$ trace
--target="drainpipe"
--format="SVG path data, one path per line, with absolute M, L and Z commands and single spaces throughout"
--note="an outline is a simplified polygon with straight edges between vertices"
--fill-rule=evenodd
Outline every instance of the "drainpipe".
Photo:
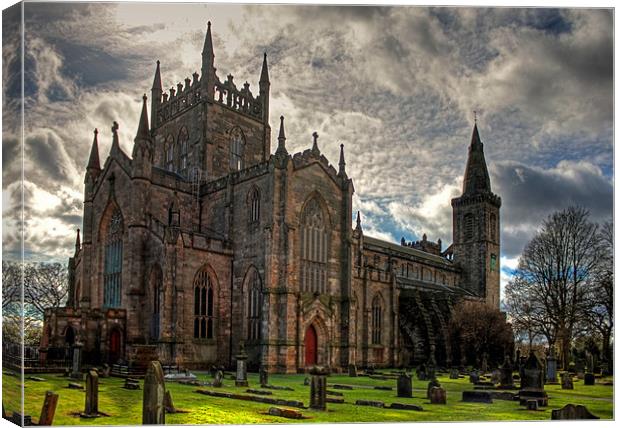
M 230 268 L 230 310 L 229 315 L 230 323 L 229 346 L 229 367 L 232 367 L 232 354 L 233 332 L 233 287 L 234 283 L 233 274 L 233 265 L 234 261 L 231 257 Z

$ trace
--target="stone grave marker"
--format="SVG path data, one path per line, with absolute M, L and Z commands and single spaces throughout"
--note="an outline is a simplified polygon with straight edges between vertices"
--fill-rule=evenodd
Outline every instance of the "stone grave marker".
M 97 371 L 94 369 L 90 369 L 86 376 L 86 384 L 85 405 L 84 412 L 80 416 L 88 418 L 93 418 L 99 416 L 98 405 L 98 381 L 99 377 Z
M 456 368 L 452 368 L 450 372 L 450 374 L 449 378 L 452 379 L 459 379 L 459 370 Z
M 163 401 L 164 408 L 167 413 L 176 413 L 177 411 L 174 405 L 173 400 L 171 394 L 169 390 L 166 390 L 164 396 L 164 403 Z
M 430 403 L 433 404 L 446 404 L 447 401 L 446 396 L 446 391 L 444 388 L 440 387 L 432 387 L 430 390 Z
M 462 402 L 488 403 L 492 403 L 493 401 L 491 396 L 489 392 L 485 391 L 462 391 Z
M 426 398 L 430 399 L 430 392 L 432 388 L 437 387 L 441 387 L 440 383 L 438 382 L 437 378 L 434 378 L 430 380 L 427 386 L 427 391 Z
M 348 369 L 348 373 L 349 377 L 356 377 L 358 376 L 357 371 L 357 366 L 354 364 L 349 364 Z
M 102 373 L 101 371 L 101 376 L 102 378 L 106 378 L 110 376 L 111 368 L 107 363 L 104 363 L 103 366 Z
M 310 370 L 311 377 L 310 390 L 310 408 L 318 410 L 326 410 L 326 395 L 327 385 L 326 376 L 328 373 L 326 368 L 321 366 L 313 366 Z
M 592 373 L 585 373 L 584 376 L 584 385 L 588 386 L 592 386 L 595 385 L 595 375 Z
M 355 405 L 364 406 L 369 406 L 382 408 L 385 406 L 384 402 L 380 401 L 368 400 L 356 400 Z
M 499 372 L 500 373 L 499 380 L 500 385 L 499 386 L 500 389 L 510 389 L 514 388 L 513 373 L 513 369 L 508 354 L 506 354 L 504 362 L 502 366 L 500 367 Z
M 222 371 L 221 370 L 217 370 L 214 377 L 212 385 L 214 387 L 221 387 L 223 382 L 223 378 L 224 376 Z
M 410 374 L 404 373 L 400 374 L 397 380 L 397 396 L 399 397 L 412 398 L 412 380 Z
M 268 373 L 266 369 L 262 366 L 261 367 L 259 371 L 259 380 L 260 386 L 263 386 L 268 385 Z
M 270 407 L 268 411 L 269 415 L 282 417 L 292 419 L 302 419 L 302 414 L 300 411 L 292 409 L 280 408 L 274 407 Z
M 568 404 L 560 409 L 552 410 L 551 420 L 567 420 L 590 419 L 600 419 L 600 418 L 591 413 L 585 406 L 581 405 Z
M 536 399 L 527 399 L 526 404 L 527 410 L 532 410 L 537 411 L 538 409 L 538 400 Z
M 235 386 L 248 387 L 247 374 L 247 362 L 248 356 L 244 348 L 244 343 L 242 340 L 240 343 L 240 348 L 239 352 L 236 356 L 236 362 L 237 366 L 235 382 Z
M 164 405 L 165 385 L 163 371 L 159 361 L 151 361 L 149 365 L 144 379 L 143 402 L 142 425 L 150 424 L 165 425 L 165 412 Z
M 499 369 L 498 369 L 491 371 L 490 382 L 494 385 L 499 384 L 500 382 L 500 373 Z
M 566 390 L 570 390 L 574 389 L 573 379 L 571 374 L 567 372 L 563 372 L 561 376 L 561 388 Z
M 416 371 L 416 375 L 418 379 L 423 381 L 427 380 L 427 372 L 425 364 L 424 365 L 423 363 L 419 365 Z
M 533 399 L 537 400 L 539 406 L 547 406 L 548 398 L 546 391 L 544 391 L 543 370 L 539 360 L 533 352 L 531 352 L 525 364 L 522 368 L 523 373 L 521 377 L 521 383 L 519 393 L 520 405 L 527 405 L 527 400 Z
M 40 416 L 38 425 L 47 426 L 52 426 L 54 418 L 58 400 L 58 394 L 51 391 L 46 391 L 46 393 Z M 3 417 L 6 418 L 6 415 L 4 415 L 4 405 L 3 407 Z
M 481 370 L 483 374 L 487 372 L 488 368 L 487 354 L 485 353 L 483 353 L 481 364 Z
M 394 402 L 388 407 L 392 409 L 402 410 L 423 411 L 422 407 L 417 405 L 411 404 L 400 403 Z
M 557 373 L 557 361 L 555 357 L 555 352 L 553 347 L 550 348 L 549 354 L 547 358 L 546 367 L 546 384 L 558 384 Z
M 470 383 L 476 384 L 480 381 L 480 377 L 477 371 L 475 370 L 474 370 L 470 373 L 469 378 Z
M 304 380 L 304 386 L 309 386 L 310 384 L 310 379 L 307 377 L 305 377 Z
M 74 379 L 82 379 L 81 367 L 82 353 L 82 343 L 76 343 L 72 349 L 72 369 L 70 377 Z

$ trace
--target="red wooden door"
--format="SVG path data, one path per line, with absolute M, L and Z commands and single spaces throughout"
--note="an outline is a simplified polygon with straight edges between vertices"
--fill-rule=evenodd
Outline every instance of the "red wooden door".
M 115 329 L 110 333 L 109 342 L 109 362 L 113 364 L 119 360 L 121 351 L 121 335 L 119 330 Z
M 315 365 L 317 362 L 317 336 L 315 328 L 313 326 L 309 326 L 306 332 L 305 337 L 305 362 L 306 366 Z

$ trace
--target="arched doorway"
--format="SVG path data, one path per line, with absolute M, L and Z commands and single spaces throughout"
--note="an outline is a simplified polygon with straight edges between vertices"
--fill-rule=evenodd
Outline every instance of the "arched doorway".
M 70 326 L 67 326 L 65 330 L 65 342 L 68 347 L 71 347 L 75 342 L 75 333 L 74 329 Z
M 119 329 L 115 328 L 111 332 L 109 336 L 109 363 L 113 364 L 117 363 L 120 358 L 121 354 L 121 333 Z
M 309 366 L 317 364 L 318 343 L 316 330 L 312 324 L 306 329 L 305 340 L 305 365 Z

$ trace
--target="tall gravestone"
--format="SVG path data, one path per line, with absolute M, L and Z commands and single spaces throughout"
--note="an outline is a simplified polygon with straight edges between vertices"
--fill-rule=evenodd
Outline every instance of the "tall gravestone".
M 403 372 L 399 376 L 397 380 L 397 396 L 401 397 L 412 398 L 412 380 L 409 374 Z
M 574 386 L 572 376 L 569 372 L 563 372 L 561 375 L 561 388 L 566 390 L 570 390 L 574 389 Z
M 236 362 L 237 366 L 235 382 L 235 386 L 248 387 L 247 374 L 247 362 L 248 356 L 244 348 L 244 343 L 240 341 L 240 348 L 239 352 L 236 356 Z
M 551 347 L 546 363 L 546 383 L 551 384 L 558 384 L 557 371 L 557 361 L 555 356 L 555 352 L 553 347 Z
M 54 418 L 58 400 L 58 394 L 51 391 L 46 391 L 44 402 L 38 424 L 42 426 L 52 426 Z M 3 418 L 7 418 L 4 412 L 4 405 L 3 407 Z
M 221 370 L 217 370 L 214 375 L 214 377 L 212 385 L 214 387 L 222 387 L 223 382 L 223 378 L 224 376 L 222 371 Z
M 311 379 L 310 386 L 310 408 L 318 410 L 326 410 L 326 394 L 327 384 L 326 380 L 327 370 L 324 366 L 313 366 L 310 370 Z
M 268 373 L 265 367 L 263 366 L 261 366 L 259 370 L 259 382 L 261 386 L 265 386 L 268 385 Z
M 534 353 L 531 351 L 529 356 L 522 368 L 521 385 L 519 392 L 520 405 L 527 405 L 527 400 L 536 400 L 539 406 L 546 406 L 548 402 L 548 397 L 546 391 L 544 391 L 543 368 L 540 362 Z
M 349 377 L 356 377 L 358 376 L 357 371 L 357 366 L 354 364 L 349 364 L 348 369 L 348 373 Z
M 99 377 L 97 371 L 94 369 L 90 369 L 87 374 L 86 379 L 86 385 L 85 406 L 84 413 L 81 415 L 84 417 L 96 417 L 99 415 L 98 408 L 98 379 Z
M 500 373 L 499 384 L 500 382 L 499 389 L 514 389 L 513 373 L 513 369 L 508 354 L 506 354 L 505 359 L 503 365 L 499 368 Z
M 165 387 L 163 371 L 159 361 L 151 361 L 149 365 L 144 379 L 143 400 L 143 404 L 142 425 L 150 424 L 165 425 L 165 409 L 164 405 Z
M 82 379 L 81 367 L 82 355 L 82 343 L 75 343 L 72 348 L 72 369 L 70 377 L 76 379 Z
M 481 371 L 483 375 L 488 372 L 488 363 L 487 352 L 483 353 L 481 363 Z

